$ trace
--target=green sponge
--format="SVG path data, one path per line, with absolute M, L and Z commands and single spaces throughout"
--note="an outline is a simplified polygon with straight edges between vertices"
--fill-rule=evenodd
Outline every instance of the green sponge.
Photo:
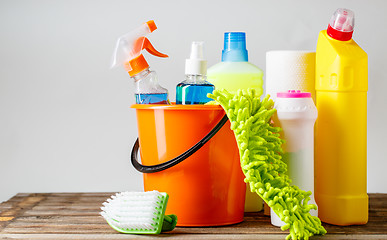
M 231 128 L 234 132 L 239 149 L 240 159 L 242 170 L 245 176 L 245 182 L 249 184 L 251 191 L 257 193 L 273 210 L 281 219 L 286 224 L 280 228 L 283 230 L 289 229 L 290 233 L 285 239 L 307 239 L 311 236 L 316 235 L 323 235 L 327 232 L 322 225 L 320 219 L 309 214 L 309 209 L 317 209 L 316 205 L 308 203 L 311 193 L 300 190 L 297 186 L 290 185 L 290 180 L 287 174 L 287 166 L 282 160 L 281 154 L 283 153 L 281 146 L 283 142 L 280 138 L 279 132 L 282 128 L 274 127 L 270 124 L 271 117 L 276 111 L 273 107 L 274 102 L 270 99 L 268 95 L 261 101 L 258 95 L 254 89 L 240 90 L 236 94 L 232 94 L 223 89 L 217 90 L 207 96 L 213 99 L 223 107 L 231 123 Z

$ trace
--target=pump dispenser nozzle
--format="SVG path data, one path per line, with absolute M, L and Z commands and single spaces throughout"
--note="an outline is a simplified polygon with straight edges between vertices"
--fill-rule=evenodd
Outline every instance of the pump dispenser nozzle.
M 191 49 L 190 58 L 186 59 L 185 72 L 186 75 L 206 75 L 207 71 L 207 62 L 204 58 L 203 53 L 203 48 L 204 42 L 192 42 Z

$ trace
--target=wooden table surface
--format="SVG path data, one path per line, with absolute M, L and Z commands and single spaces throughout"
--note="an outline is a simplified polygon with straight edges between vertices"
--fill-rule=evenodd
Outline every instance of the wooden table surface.
M 20 193 L 0 205 L 0 239 L 135 239 L 164 237 L 175 239 L 284 239 L 289 234 L 270 224 L 270 218 L 262 213 L 247 213 L 242 223 L 229 226 L 199 228 L 177 227 L 171 232 L 158 235 L 141 235 L 121 234 L 111 229 L 99 214 L 101 204 L 114 193 Z M 311 239 L 387 239 L 387 194 L 369 194 L 370 200 L 369 220 L 368 224 L 361 226 L 340 227 L 327 224 L 323 224 L 328 232 L 325 236 L 316 236 Z

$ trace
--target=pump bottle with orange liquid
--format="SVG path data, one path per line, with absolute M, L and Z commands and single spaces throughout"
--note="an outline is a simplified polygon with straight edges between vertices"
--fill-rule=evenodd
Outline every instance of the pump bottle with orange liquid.
M 351 225 L 366 224 L 368 220 L 367 167 L 367 101 L 368 79 L 368 65 L 367 54 L 352 39 L 354 24 L 354 15 L 352 11 L 347 9 L 338 9 L 334 14 L 329 24 L 328 29 L 320 32 L 316 52 L 316 103 L 319 115 L 316 124 L 315 155 L 315 195 L 320 219 L 324 222 L 337 225 Z

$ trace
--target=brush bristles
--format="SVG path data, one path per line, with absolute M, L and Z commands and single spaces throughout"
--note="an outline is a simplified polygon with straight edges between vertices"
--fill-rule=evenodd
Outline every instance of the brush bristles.
M 102 212 L 100 214 L 112 225 L 118 228 L 128 230 L 154 230 L 159 226 L 157 226 L 161 213 L 161 208 L 163 204 L 164 196 L 157 191 L 151 191 L 149 192 L 126 192 L 118 193 L 103 203 L 103 207 L 101 207 Z

